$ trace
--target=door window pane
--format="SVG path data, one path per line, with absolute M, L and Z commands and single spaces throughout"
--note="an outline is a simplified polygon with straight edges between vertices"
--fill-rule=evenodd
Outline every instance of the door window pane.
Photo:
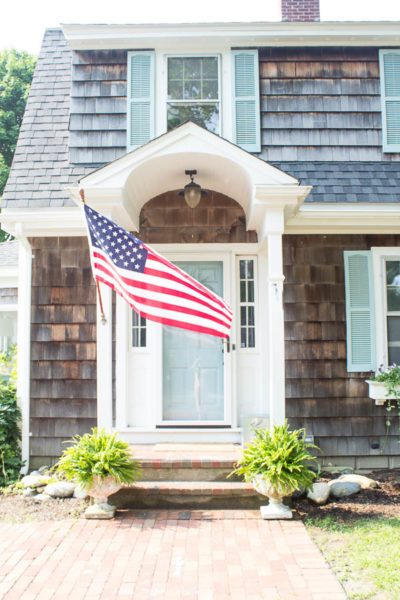
M 386 287 L 387 309 L 387 328 L 388 360 L 389 364 L 396 363 L 400 363 L 400 260 L 386 260 Z
M 136 311 L 132 310 L 132 347 L 136 348 L 139 347 L 146 347 L 146 319 L 137 313 Z

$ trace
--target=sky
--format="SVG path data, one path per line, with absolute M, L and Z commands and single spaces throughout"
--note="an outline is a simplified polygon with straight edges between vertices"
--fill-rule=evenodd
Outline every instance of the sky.
M 144 2 L 132 0 L 114 0 L 102 3 L 98 0 L 15 0 L 7 3 L 7 8 L 3 9 L 0 24 L 0 50 L 7 48 L 14 48 L 38 54 L 44 31 L 47 27 L 59 26 L 63 23 L 147 23 L 231 21 L 241 22 L 258 21 L 275 21 L 280 20 L 279 12 L 280 0 L 199 0 L 192 2 L 185 0 L 148 0 Z M 320 0 L 321 10 L 321 20 L 327 21 L 338 20 L 358 21 L 363 20 L 375 20 L 379 21 L 396 20 L 400 21 L 400 0 Z

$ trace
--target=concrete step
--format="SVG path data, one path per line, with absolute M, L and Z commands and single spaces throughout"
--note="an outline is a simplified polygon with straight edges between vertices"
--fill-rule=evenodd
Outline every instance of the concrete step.
M 193 509 L 222 508 L 226 509 L 245 508 L 257 508 L 262 504 L 267 504 L 267 499 L 256 492 L 251 484 L 243 482 L 188 481 L 163 481 L 159 482 L 149 481 L 143 481 L 123 488 L 117 493 L 110 497 L 110 502 L 119 508 L 182 508 Z

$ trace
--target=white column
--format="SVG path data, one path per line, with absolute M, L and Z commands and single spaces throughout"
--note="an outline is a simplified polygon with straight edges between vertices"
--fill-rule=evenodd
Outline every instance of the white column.
M 266 247 L 267 259 L 267 385 L 269 400 L 270 421 L 271 425 L 282 424 L 285 418 L 285 365 L 284 340 L 283 283 L 284 279 L 283 270 L 282 245 L 282 234 L 284 226 L 283 208 L 267 209 L 264 219 L 263 235 Z
M 104 427 L 111 430 L 112 424 L 112 292 L 111 288 L 99 282 L 106 322 L 102 322 L 99 299 L 97 294 L 97 424 L 99 428 Z
M 21 447 L 22 455 L 22 459 L 25 463 L 23 470 L 24 474 L 29 471 L 30 440 L 30 374 L 31 312 L 32 259 L 32 250 L 29 242 L 23 233 L 22 225 L 17 223 L 16 230 L 16 236 L 19 242 L 18 281 L 18 311 L 17 334 L 17 395 L 22 414 L 22 443 Z
M 128 348 L 128 305 L 117 293 L 116 298 L 116 378 L 116 428 L 121 429 L 126 428 L 128 420 L 127 415 L 127 399 L 128 395 L 127 388 L 127 370 Z

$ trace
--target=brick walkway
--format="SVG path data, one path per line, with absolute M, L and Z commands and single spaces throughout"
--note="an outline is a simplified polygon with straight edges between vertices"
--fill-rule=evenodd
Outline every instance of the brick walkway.
M 0 598 L 6 600 L 49 600 L 107 600 L 116 599 L 151 600 L 155 599 L 170 600 L 192 599 L 201 600 L 292 600 L 345 600 L 345 594 L 300 521 L 265 522 L 260 519 L 258 511 L 127 511 L 111 521 L 68 520 L 56 522 L 0 523 Z

